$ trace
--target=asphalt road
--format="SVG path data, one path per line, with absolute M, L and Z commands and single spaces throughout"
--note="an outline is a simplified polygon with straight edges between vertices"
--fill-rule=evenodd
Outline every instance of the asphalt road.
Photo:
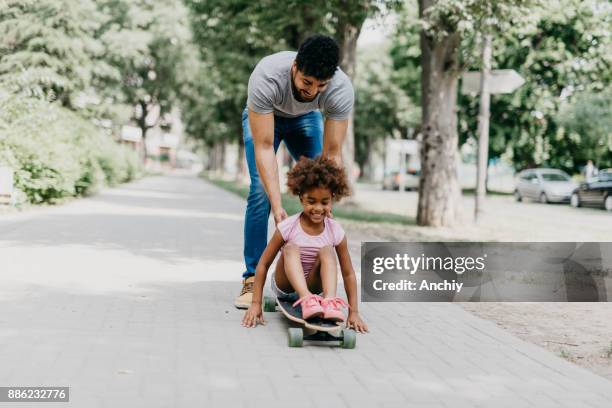
M 490 195 L 486 199 L 483 213 L 477 225 L 473 224 L 474 195 L 464 195 L 461 204 L 462 223 L 453 228 L 438 229 L 435 233 L 444 237 L 476 241 L 486 241 L 490 240 L 503 241 L 612 241 L 612 214 L 602 209 L 584 208 L 574 208 L 567 204 L 543 204 L 527 200 L 516 202 L 512 196 L 502 196 Z M 418 192 L 383 191 L 379 185 L 367 184 L 357 184 L 354 200 L 362 207 L 374 211 L 391 212 L 416 217 L 418 198 Z

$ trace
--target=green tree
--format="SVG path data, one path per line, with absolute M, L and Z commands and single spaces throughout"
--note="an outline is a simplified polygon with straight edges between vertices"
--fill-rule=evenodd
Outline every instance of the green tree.
M 177 103 L 182 76 L 180 71 L 189 52 L 194 52 L 190 45 L 191 38 L 186 9 L 180 0 L 167 1 L 155 0 L 97 0 L 98 8 L 106 15 L 106 19 L 97 34 L 105 46 L 109 62 L 116 71 L 116 75 L 110 76 L 100 84 L 106 84 L 104 94 L 113 101 L 133 108 L 133 120 L 140 127 L 143 139 L 146 139 L 148 130 L 160 124 L 166 124 L 165 117 Z
M 206 1 L 186 0 L 192 14 L 192 27 L 204 61 L 213 65 L 221 73 L 218 77 L 223 94 L 217 104 L 226 108 L 211 118 L 225 122 L 228 133 L 222 140 L 240 140 L 240 121 L 236 120 L 245 105 L 246 99 L 246 89 L 248 78 L 257 61 L 269 53 L 286 49 L 296 49 L 307 35 L 317 32 L 335 36 L 341 48 L 342 59 L 340 66 L 351 77 L 355 72 L 355 49 L 362 25 L 366 18 L 399 3 L 399 1 L 374 1 L 370 0 L 350 1 L 342 0 L 330 1 L 316 0 L 308 3 L 296 0 L 286 0 L 280 8 L 278 3 L 268 0 L 257 2 L 249 2 L 242 0 L 212 0 Z M 344 159 L 349 167 L 353 159 L 353 144 L 352 127 L 350 125 L 346 143 L 350 159 Z M 212 134 L 206 137 L 216 138 Z
M 355 114 L 355 159 L 361 168 L 367 173 L 370 157 L 378 140 L 390 137 L 404 137 L 409 127 L 416 128 L 420 121 L 420 112 L 401 88 L 393 81 L 391 62 L 386 48 L 376 45 L 360 51 L 358 57 L 361 64 L 355 80 L 356 95 Z
M 612 92 L 608 89 L 599 93 L 585 92 L 575 96 L 571 102 L 562 107 L 556 119 L 559 125 L 557 140 L 562 140 L 572 154 L 570 156 L 574 167 L 586 164 L 587 160 L 591 160 L 600 168 L 612 167 L 612 112 L 610 108 L 612 104 Z M 566 156 L 558 156 L 560 160 Z
M 562 127 L 560 107 L 572 104 L 573 97 L 584 92 L 597 93 L 609 87 L 611 72 L 610 32 L 611 8 L 608 2 L 594 1 L 559 0 L 545 3 L 533 8 L 522 18 L 521 22 L 498 32 L 493 41 L 493 68 L 513 68 L 526 79 L 526 83 L 511 95 L 494 95 L 491 101 L 491 113 L 489 157 L 504 157 L 512 161 L 516 169 L 538 165 L 559 167 L 571 172 L 576 171 L 582 163 L 582 158 L 589 155 L 586 144 L 576 143 Z M 394 78 L 416 104 L 420 103 L 420 88 L 418 78 L 420 74 L 418 32 L 415 13 L 407 6 L 400 17 L 391 52 L 394 65 Z M 471 96 L 458 95 L 459 144 L 463 144 L 470 138 L 474 138 L 477 126 L 478 99 Z M 472 58 L 466 65 L 469 70 L 480 70 L 479 63 Z
M 278 33 L 287 23 L 283 20 L 273 24 L 266 13 L 275 12 L 280 7 L 264 2 L 248 2 L 241 0 L 211 0 L 207 1 L 187 0 L 195 45 L 200 55 L 200 61 L 197 68 L 193 65 L 192 76 L 188 82 L 183 105 L 183 113 L 188 134 L 200 139 L 210 152 L 211 156 L 215 156 L 218 148 L 223 152 L 225 144 L 237 141 L 243 147 L 240 115 L 246 104 L 248 78 L 259 59 L 270 53 L 289 48 L 287 40 Z M 210 163 L 219 167 L 224 160 L 224 157 L 211 157 Z M 297 29 L 291 29 L 293 36 Z M 241 149 L 239 156 L 244 156 Z
M 393 71 L 391 75 L 394 82 L 406 93 L 413 103 L 419 106 L 421 105 L 421 74 L 420 25 L 416 0 L 408 2 L 398 15 L 398 20 L 391 39 L 391 46 L 389 52 L 391 58 Z
M 497 67 L 515 69 L 526 79 L 526 83 L 513 94 L 494 96 L 491 106 L 491 133 L 490 154 L 497 157 L 504 155 L 511 159 L 516 169 L 533 166 L 547 166 L 558 167 L 570 172 L 577 171 L 590 147 L 588 143 L 578 143 L 562 127 L 562 107 L 572 103 L 572 99 L 584 93 L 599 93 L 608 88 L 612 74 L 612 59 L 610 29 L 612 25 L 612 7 L 606 2 L 594 1 L 561 0 L 556 2 L 546 2 L 542 8 L 533 10 L 533 21 L 528 24 L 516 26 L 499 36 L 494 45 L 494 63 Z M 461 132 L 464 140 L 472 133 L 476 126 L 473 115 L 476 103 L 473 98 L 461 97 L 460 102 Z
M 75 98 L 92 85 L 92 81 L 98 72 L 106 72 L 108 67 L 103 57 L 103 49 L 101 43 L 91 34 L 99 28 L 102 16 L 97 12 L 95 4 L 89 0 L 8 0 L 0 4 L 0 85 L 14 92 L 56 99 L 69 108 L 74 108 Z
M 461 194 L 457 177 L 457 148 L 458 144 L 457 123 L 457 85 L 460 74 L 472 64 L 478 50 L 477 43 L 480 34 L 488 32 L 494 27 L 500 29 L 517 23 L 517 16 L 526 14 L 525 5 L 527 1 L 503 1 L 491 2 L 483 0 L 460 1 L 456 0 L 419 0 L 419 14 L 422 24 L 420 40 L 421 56 L 422 145 L 421 154 L 421 166 L 422 170 L 419 188 L 419 201 L 416 220 L 419 225 L 442 226 L 451 225 L 457 222 Z

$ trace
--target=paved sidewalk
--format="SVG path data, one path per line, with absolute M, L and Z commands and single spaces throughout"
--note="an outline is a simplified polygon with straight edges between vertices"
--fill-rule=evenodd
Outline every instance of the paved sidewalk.
M 265 314 L 269 324 L 252 330 L 240 327 L 242 313 L 230 305 L 239 288 L 244 200 L 193 177 L 176 175 L 149 178 L 56 208 L 0 217 L 0 386 L 71 386 L 71 404 L 49 403 L 44 407 L 282 407 L 336 406 L 341 407 L 480 407 L 612 407 L 612 383 L 513 336 L 451 304 L 407 303 L 362 304 L 361 309 L 372 333 L 358 336 L 356 350 L 312 346 L 294 350 L 286 346 L 287 322 L 277 314 Z M 351 242 L 354 263 L 358 266 L 359 242 Z M 17 408 L 42 405 L 19 403 Z

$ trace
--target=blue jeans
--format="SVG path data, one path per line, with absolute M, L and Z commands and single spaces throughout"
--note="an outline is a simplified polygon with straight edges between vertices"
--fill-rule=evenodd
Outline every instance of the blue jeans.
M 258 262 L 267 244 L 268 219 L 270 215 L 271 207 L 269 200 L 257 171 L 254 150 L 254 145 L 248 119 L 248 110 L 244 109 L 242 116 L 243 138 L 250 179 L 250 188 L 247 200 L 244 229 L 244 257 L 246 270 L 243 274 L 244 278 L 253 276 Z M 314 111 L 295 118 L 289 118 L 274 116 L 274 152 L 276 153 L 281 141 L 283 141 L 292 157 L 297 160 L 302 156 L 313 158 L 318 156 L 322 153 L 323 131 L 323 123 L 322 114 L 318 111 Z

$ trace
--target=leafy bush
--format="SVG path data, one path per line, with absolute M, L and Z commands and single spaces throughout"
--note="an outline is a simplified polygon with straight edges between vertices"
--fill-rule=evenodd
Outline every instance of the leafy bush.
M 15 187 L 24 193 L 30 203 L 54 203 L 66 197 L 90 194 L 105 184 L 110 185 L 128 181 L 142 174 L 142 169 L 136 153 L 124 146 L 119 145 L 90 122 L 74 113 L 59 106 L 42 100 L 4 94 L 0 94 L 0 164 L 6 164 L 15 170 Z
M 612 167 L 612 113 L 610 109 L 612 102 L 612 91 L 607 90 L 599 93 L 583 92 L 575 95 L 571 101 L 561 110 L 557 119 L 562 127 L 557 133 L 560 138 L 566 135 L 566 143 L 573 153 L 572 157 L 574 166 L 583 165 L 590 159 L 600 168 Z

